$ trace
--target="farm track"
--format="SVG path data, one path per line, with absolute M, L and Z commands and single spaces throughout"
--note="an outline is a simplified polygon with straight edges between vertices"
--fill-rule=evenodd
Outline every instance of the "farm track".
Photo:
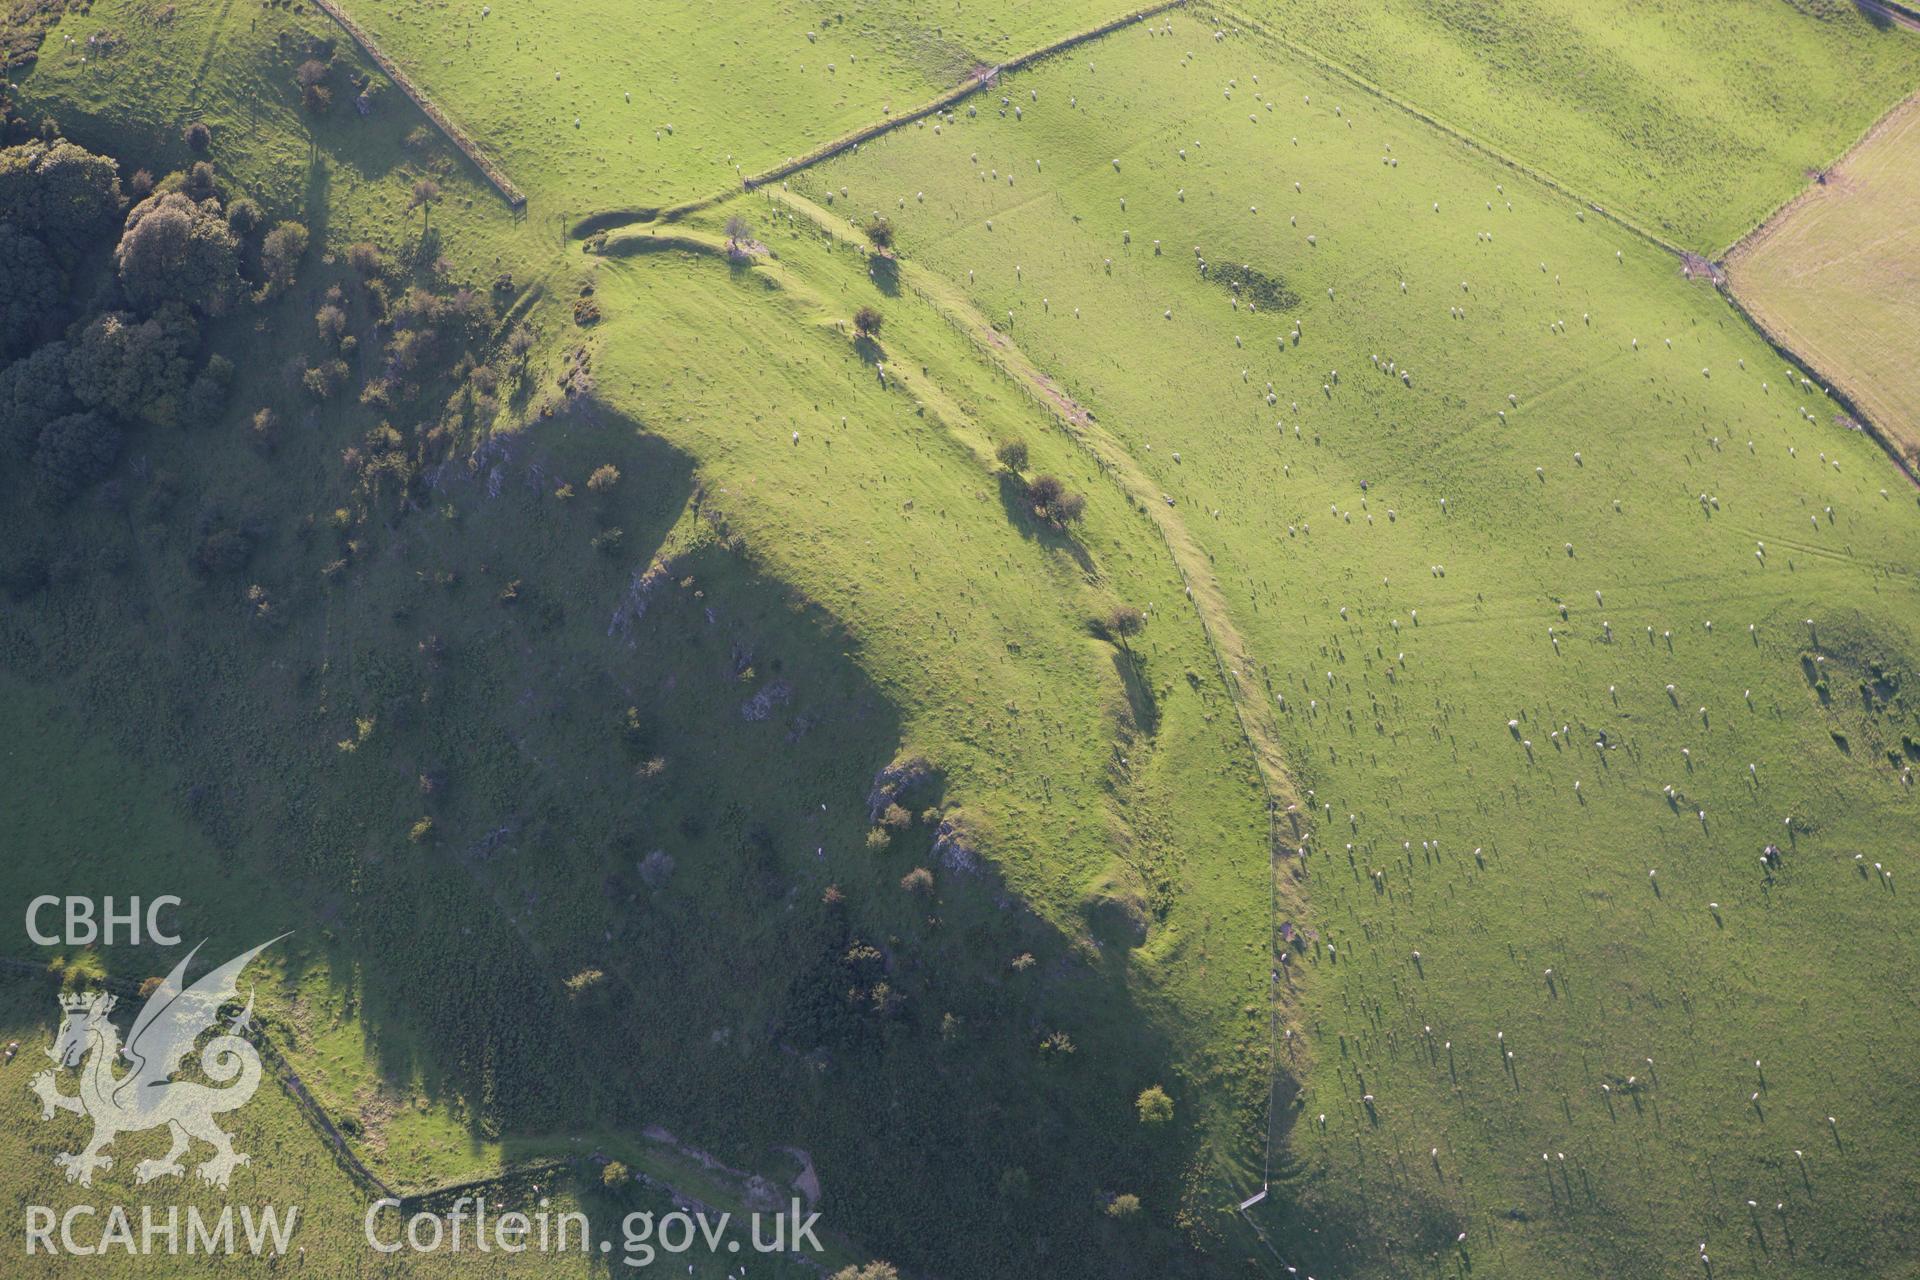
M 1521 402 L 1527 410 L 1515 412 L 1515 426 L 1521 421 L 1525 412 L 1540 412 L 1566 391 L 1583 383 L 1624 357 L 1615 354 L 1537 387 L 1523 388 Z M 1446 446 L 1463 445 L 1497 433 L 1507 427 L 1502 420 L 1483 411 L 1471 411 L 1463 414 L 1457 424 L 1443 431 L 1436 440 L 1437 445 Z M 1410 457 L 1398 466 L 1383 469 L 1379 475 L 1384 479 L 1402 479 L 1419 473 L 1426 465 L 1426 457 Z
M 1785 548 L 1797 552 L 1850 565 L 1892 577 L 1910 578 L 1920 580 L 1920 567 L 1903 565 L 1894 562 L 1874 560 L 1853 551 L 1850 546 L 1839 550 L 1821 546 L 1801 538 L 1784 537 L 1775 532 L 1771 545 Z M 1740 531 L 1758 541 L 1758 531 L 1746 526 Z
M 1453 594 L 1433 598 L 1416 627 L 1421 631 L 1466 627 L 1496 626 L 1506 628 L 1536 624 L 1541 617 L 1540 594 L 1532 591 L 1490 593 L 1464 588 Z M 1744 603 L 1777 608 L 1781 596 L 1768 590 L 1713 591 L 1724 579 L 1723 573 L 1703 573 L 1629 582 L 1613 590 L 1610 599 L 1637 588 L 1655 588 L 1655 596 L 1684 592 L 1691 598 L 1729 607 Z M 1640 637 L 1632 628 L 1646 625 L 1642 606 L 1630 600 L 1607 612 L 1618 623 L 1615 645 L 1630 648 Z M 1863 567 L 1858 560 L 1842 552 L 1816 556 L 1817 564 L 1773 571 L 1791 574 L 1819 574 L 1847 567 Z M 1561 634 L 1576 639 L 1606 644 L 1596 622 L 1593 632 L 1559 629 Z M 1800 552 L 1812 549 L 1775 538 L 1777 544 Z M 1903 571 L 1879 567 L 1882 572 L 1912 576 Z M 1588 613 L 1600 614 L 1599 608 L 1585 606 Z

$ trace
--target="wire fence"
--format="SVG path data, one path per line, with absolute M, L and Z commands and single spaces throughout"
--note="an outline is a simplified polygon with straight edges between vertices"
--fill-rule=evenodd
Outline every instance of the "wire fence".
M 315 4 L 346 32 L 366 57 L 370 59 L 480 172 L 515 211 L 525 207 L 527 198 L 495 162 L 416 85 L 405 71 L 382 51 L 373 37 L 332 0 L 314 0 Z

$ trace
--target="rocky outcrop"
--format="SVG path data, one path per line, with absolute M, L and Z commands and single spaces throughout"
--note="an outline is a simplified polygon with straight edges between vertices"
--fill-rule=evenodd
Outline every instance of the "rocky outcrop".
M 894 761 L 876 774 L 867 798 L 869 821 L 878 822 L 888 806 L 901 802 L 901 797 L 908 796 L 923 785 L 936 779 L 939 771 L 923 756 L 913 756 Z
M 967 841 L 965 834 L 952 819 L 943 819 L 937 829 L 931 855 L 944 870 L 970 875 L 979 874 L 983 858 Z
M 791 687 L 785 680 L 775 680 L 757 692 L 740 706 L 742 718 L 750 722 L 765 721 L 770 717 L 774 709 L 790 701 L 792 693 Z

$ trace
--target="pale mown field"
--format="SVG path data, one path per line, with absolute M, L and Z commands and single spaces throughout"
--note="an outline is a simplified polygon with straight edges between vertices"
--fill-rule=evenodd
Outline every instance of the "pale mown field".
M 1916 365 L 1914 335 L 1920 331 L 1920 99 L 1910 100 L 1801 199 L 1737 250 L 1727 265 L 1735 293 L 1776 337 L 1805 356 L 1895 441 L 1911 464 L 1920 464 L 1920 365 Z

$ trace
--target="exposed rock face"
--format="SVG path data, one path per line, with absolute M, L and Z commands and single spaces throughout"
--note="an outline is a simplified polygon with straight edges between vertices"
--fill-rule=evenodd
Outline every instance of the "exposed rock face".
M 775 680 L 757 692 L 741 705 L 741 716 L 749 722 L 765 721 L 770 717 L 774 708 L 786 704 L 791 698 L 791 687 L 785 680 Z
M 641 571 L 636 571 L 628 587 L 611 616 L 607 630 L 607 636 L 626 642 L 630 647 L 634 645 L 633 628 L 645 616 L 654 592 L 669 575 L 669 566 L 656 563 Z
M 965 835 L 952 820 L 942 820 L 936 832 L 936 836 L 932 849 L 933 856 L 943 869 L 969 875 L 978 874 L 981 866 L 981 858 L 977 851 L 967 843 Z
M 876 775 L 868 796 L 869 821 L 877 823 L 889 805 L 899 802 L 900 797 L 910 793 L 918 786 L 933 779 L 937 775 L 934 766 L 922 756 L 912 756 L 888 765 Z

